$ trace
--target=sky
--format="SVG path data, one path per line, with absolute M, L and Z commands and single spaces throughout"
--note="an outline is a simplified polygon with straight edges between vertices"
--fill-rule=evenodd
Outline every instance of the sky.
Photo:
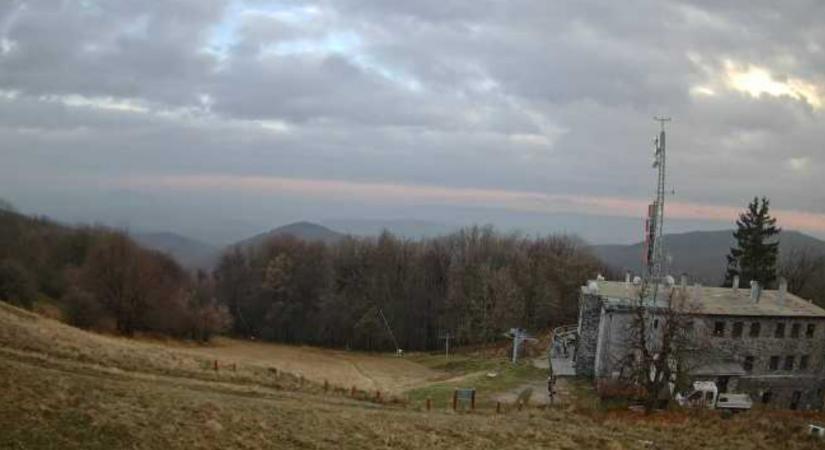
M 72 223 L 100 223 L 136 231 L 171 231 L 215 243 L 226 243 L 294 221 L 307 220 L 353 228 L 384 223 L 424 224 L 434 229 L 478 223 L 533 233 L 570 232 L 595 243 L 640 241 L 646 207 L 655 193 L 652 139 L 659 130 L 653 116 L 668 116 L 668 192 L 665 231 L 732 228 L 737 215 L 754 196 L 767 196 L 781 226 L 825 238 L 825 23 L 825 1 L 715 1 L 381 0 L 292 1 L 224 0 L 6 0 L 0 3 L 0 196 L 21 211 Z

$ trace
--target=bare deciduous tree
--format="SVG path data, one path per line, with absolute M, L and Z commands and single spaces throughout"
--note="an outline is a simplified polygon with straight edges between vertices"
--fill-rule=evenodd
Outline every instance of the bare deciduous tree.
M 686 373 L 697 363 L 695 334 L 692 315 L 696 307 L 691 301 L 687 289 L 676 286 L 654 285 L 644 282 L 639 286 L 630 306 L 631 317 L 625 335 L 627 354 L 623 356 L 624 374 L 629 380 L 641 387 L 642 400 L 646 411 L 651 412 L 661 400 L 669 400 L 675 387 L 683 381 Z

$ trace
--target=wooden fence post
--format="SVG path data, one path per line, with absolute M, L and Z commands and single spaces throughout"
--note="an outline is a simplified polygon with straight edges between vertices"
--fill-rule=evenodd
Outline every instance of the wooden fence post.
M 432 401 L 431 398 L 428 397 L 426 400 L 426 410 L 429 411 L 431 410 L 431 405 Z
M 500 414 L 501 412 L 501 405 L 500 401 L 497 401 L 496 406 L 496 414 Z
M 458 397 L 458 393 L 457 390 L 454 390 L 452 401 L 453 412 L 457 410 Z
M 474 410 L 475 406 L 475 390 L 473 390 L 471 396 L 471 410 Z
M 324 380 L 324 392 L 327 392 L 329 388 L 329 385 L 328 380 Z
M 217 358 L 214 362 L 213 367 L 216 372 L 219 370 L 219 364 Z
M 355 386 L 353 385 L 350 392 L 351 397 L 355 397 L 357 391 Z

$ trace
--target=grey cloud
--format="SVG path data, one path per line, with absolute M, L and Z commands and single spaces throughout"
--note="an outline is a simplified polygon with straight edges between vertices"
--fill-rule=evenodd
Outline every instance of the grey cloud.
M 650 195 L 654 175 L 649 166 L 655 114 L 671 114 L 671 179 L 679 200 L 736 206 L 754 195 L 769 195 L 777 208 L 822 211 L 822 182 L 815 176 L 824 169 L 822 111 L 791 97 L 752 96 L 724 87 L 725 62 L 763 66 L 777 76 L 799 78 L 818 85 L 825 96 L 825 28 L 818 21 L 824 14 L 822 2 L 756 2 L 562 1 L 386 1 L 245 2 L 256 10 L 233 17 L 233 4 L 225 1 L 159 1 L 145 2 L 11 2 L 0 5 L 0 37 L 14 42 L 13 50 L 0 54 L 0 91 L 19 91 L 17 98 L 0 98 L 0 155 L 6 176 L 0 188 L 18 192 L 37 188 L 25 175 L 39 172 L 67 182 L 84 177 L 122 177 L 146 174 L 218 173 L 304 177 L 643 198 Z M 142 112 L 63 105 L 60 95 L 130 99 L 146 110 Z M 233 39 L 213 48 L 215 36 L 232 21 Z M 692 96 L 691 88 L 707 85 L 716 88 L 716 96 Z M 312 8 L 297 20 L 286 15 L 290 8 Z M 299 215 L 301 201 L 280 199 Z M 259 121 L 283 124 L 283 130 L 266 130 Z

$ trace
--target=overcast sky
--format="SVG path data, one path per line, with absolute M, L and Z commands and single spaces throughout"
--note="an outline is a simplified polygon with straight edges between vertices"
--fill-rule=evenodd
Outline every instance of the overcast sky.
M 641 238 L 641 219 L 655 188 L 651 141 L 658 129 L 653 115 L 672 116 L 668 129 L 669 189 L 666 226 L 671 230 L 731 227 L 738 211 L 755 195 L 767 195 L 782 226 L 825 237 L 825 24 L 825 1 L 700 1 L 338 0 L 334 1 L 6 0 L 0 2 L 0 195 L 27 213 L 46 214 L 65 221 L 101 222 L 137 230 L 168 230 L 222 243 L 299 219 L 331 222 L 420 220 L 440 224 L 489 223 L 533 232 L 573 231 L 597 242 L 627 242 Z

